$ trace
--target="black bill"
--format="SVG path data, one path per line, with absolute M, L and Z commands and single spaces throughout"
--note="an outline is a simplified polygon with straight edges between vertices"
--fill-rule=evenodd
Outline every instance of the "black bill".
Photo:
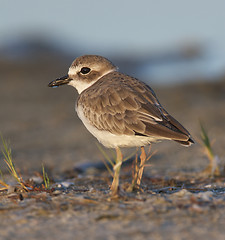
M 57 87 L 61 85 L 67 84 L 73 79 L 69 78 L 69 76 L 67 75 L 65 76 L 64 76 L 55 80 L 51 81 L 48 85 L 48 87 Z

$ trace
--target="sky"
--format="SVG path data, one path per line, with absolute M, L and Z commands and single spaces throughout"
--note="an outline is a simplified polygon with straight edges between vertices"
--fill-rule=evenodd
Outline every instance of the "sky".
M 62 1 L 58 0 L 39 0 L 37 1 L 25 0 L 14 1 L 10 0 L 0 0 L 1 5 L 0 12 L 0 44 L 18 36 L 23 36 L 24 34 L 41 33 L 47 37 L 67 46 L 71 47 L 79 45 L 88 51 L 124 52 L 125 53 L 133 50 L 141 53 L 149 49 L 157 49 L 164 48 L 191 41 L 211 43 L 222 48 L 225 55 L 225 1 L 221 0 L 191 0 L 187 1 L 179 0 L 141 0 L 137 1 L 127 0 L 95 0 L 78 1 L 66 0 Z
M 57 46 L 71 52 L 76 52 L 76 50 L 83 54 L 96 54 L 107 56 L 114 54 L 136 56 L 177 48 L 175 47 L 191 43 L 195 43 L 209 46 L 209 51 L 213 60 L 208 62 L 209 66 L 215 66 L 213 71 L 223 71 L 225 68 L 225 0 L 191 0 L 187 1 L 181 0 L 134 0 L 87 0 L 83 1 L 79 0 L 40 0 L 36 1 L 28 0 L 0 0 L 0 47 L 9 42 L 28 37 L 37 36 L 41 36 L 48 40 Z M 203 69 L 208 68 L 205 64 L 200 63 Z

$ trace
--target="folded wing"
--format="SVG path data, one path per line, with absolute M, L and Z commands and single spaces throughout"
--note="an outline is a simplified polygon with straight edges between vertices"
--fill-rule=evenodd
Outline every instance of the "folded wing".
M 165 111 L 159 102 L 154 92 L 150 87 L 134 78 L 125 79 L 123 74 L 116 72 L 112 73 L 108 73 L 112 76 L 104 76 L 93 85 L 94 87 L 90 87 L 83 92 L 78 99 L 78 104 L 82 104 L 83 111 L 85 116 L 94 126 L 100 130 L 105 130 L 114 134 L 135 135 L 150 137 L 154 136 L 160 139 L 171 139 L 185 145 L 189 145 L 194 142 L 191 138 L 190 134 L 181 124 Z

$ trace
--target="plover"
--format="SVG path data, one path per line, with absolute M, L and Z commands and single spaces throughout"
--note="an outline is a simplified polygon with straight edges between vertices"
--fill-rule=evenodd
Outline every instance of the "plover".
M 117 155 L 116 164 L 114 170 L 114 176 L 111 188 L 113 195 L 117 193 L 119 182 L 119 177 L 120 167 L 122 163 L 122 154 L 119 147 L 141 147 L 142 151 L 142 157 L 145 157 L 144 146 L 164 139 L 173 140 L 185 146 L 189 146 L 194 142 L 189 132 L 162 107 L 151 87 L 137 79 L 119 72 L 116 66 L 104 57 L 95 55 L 85 55 L 75 59 L 70 67 L 67 75 L 52 81 L 47 86 L 54 87 L 66 84 L 72 86 L 77 89 L 79 96 L 75 107 L 78 115 L 88 130 L 107 148 L 115 148 Z

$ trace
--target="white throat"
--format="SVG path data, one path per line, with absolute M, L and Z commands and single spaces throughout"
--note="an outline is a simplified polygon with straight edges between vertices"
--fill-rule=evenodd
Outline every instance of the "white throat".
M 72 80 L 67 84 L 77 89 L 78 93 L 80 94 L 86 89 L 95 83 L 98 79 L 89 83 L 84 82 L 79 80 Z

